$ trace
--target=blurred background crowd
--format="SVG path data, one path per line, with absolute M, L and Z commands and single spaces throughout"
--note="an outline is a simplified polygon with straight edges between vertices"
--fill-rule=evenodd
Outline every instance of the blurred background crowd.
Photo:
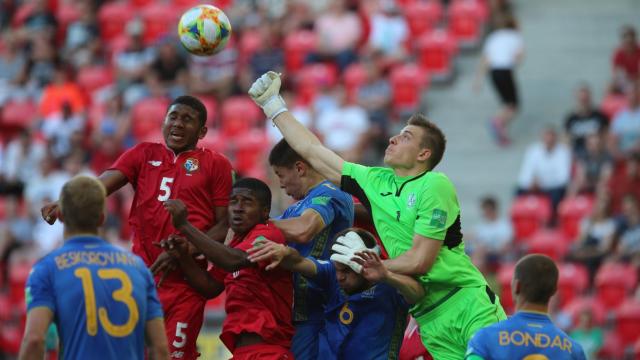
M 253 80 L 269 69 L 284 73 L 284 97 L 295 116 L 318 134 L 325 144 L 348 160 L 377 165 L 390 135 L 402 127 L 408 113 L 430 110 L 426 96 L 432 87 L 445 94 L 459 79 L 459 58 L 472 57 L 478 64 L 476 81 L 488 75 L 503 100 L 493 72 L 510 70 L 515 80 L 518 66 L 532 51 L 524 41 L 517 20 L 531 15 L 521 12 L 517 0 L 223 0 L 211 2 L 224 9 L 234 27 L 230 43 L 221 53 L 211 57 L 194 57 L 184 52 L 175 36 L 178 16 L 195 3 L 191 0 L 0 0 L 0 358 L 17 354 L 24 316 L 23 287 L 32 262 L 62 242 L 62 226 L 49 226 L 39 218 L 42 204 L 56 199 L 63 183 L 78 173 L 100 174 L 126 149 L 141 141 L 162 141 L 160 126 L 170 99 L 185 93 L 197 95 L 207 106 L 209 133 L 200 145 L 225 153 L 239 174 L 268 180 L 274 187 L 274 216 L 291 202 L 277 187 L 265 156 L 280 136 L 245 93 Z M 519 168 L 511 169 L 516 183 L 480 198 L 478 212 L 464 226 L 468 254 L 492 282 L 508 312 L 513 309 L 509 286 L 515 260 L 524 253 L 537 252 L 551 255 L 560 265 L 560 289 L 554 305 L 554 318 L 581 343 L 592 358 L 618 359 L 640 353 L 640 291 L 637 284 L 640 265 L 640 47 L 636 33 L 640 20 L 638 4 L 635 24 L 618 23 L 619 34 L 610 33 L 611 53 L 600 54 L 610 65 L 599 69 L 609 80 L 598 84 L 573 82 L 575 105 L 566 105 L 565 119 L 539 119 L 540 137 L 520 154 Z M 508 123 L 520 120 L 520 104 L 516 101 L 504 101 L 494 117 L 479 114 L 477 121 L 486 123 L 496 152 L 510 151 L 512 138 L 521 138 Z M 105 236 L 111 241 L 128 248 L 129 229 L 126 221 L 133 192 L 126 189 L 109 198 Z M 207 307 L 212 322 L 222 316 L 219 298 Z M 466 138 L 449 141 L 485 142 L 483 137 L 468 133 Z M 477 199 L 461 198 L 463 208 L 475 207 Z M 604 89 L 602 98 L 593 96 L 590 86 Z M 514 80 L 515 91 L 527 92 L 520 82 Z M 215 337 L 203 332 L 202 338 L 215 343 Z

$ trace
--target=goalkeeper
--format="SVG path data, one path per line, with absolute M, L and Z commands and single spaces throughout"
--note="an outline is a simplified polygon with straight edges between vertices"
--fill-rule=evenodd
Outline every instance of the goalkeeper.
M 375 227 L 390 258 L 383 263 L 390 272 L 418 277 L 427 294 L 410 311 L 419 324 L 422 341 L 435 359 L 464 359 L 467 343 L 478 329 L 507 318 L 498 300 L 482 275 L 465 254 L 462 238 L 459 206 L 454 186 L 444 174 L 432 171 L 444 155 L 446 141 L 441 129 L 420 114 L 413 115 L 399 134 L 390 138 L 383 162 L 389 167 L 369 167 L 347 162 L 321 144 L 317 137 L 296 120 L 288 110 L 279 94 L 280 82 L 279 73 L 268 72 L 254 82 L 248 93 L 279 129 L 290 146 L 325 177 L 358 198 L 371 214 Z

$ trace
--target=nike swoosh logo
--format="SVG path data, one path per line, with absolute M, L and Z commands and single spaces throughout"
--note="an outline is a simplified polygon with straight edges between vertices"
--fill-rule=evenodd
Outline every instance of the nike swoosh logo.
M 157 167 L 161 165 L 162 163 L 162 161 L 148 161 L 148 163 L 155 167 Z

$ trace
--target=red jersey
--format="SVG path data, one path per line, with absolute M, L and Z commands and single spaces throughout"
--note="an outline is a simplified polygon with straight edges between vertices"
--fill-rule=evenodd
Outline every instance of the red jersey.
M 635 49 L 630 53 L 626 52 L 623 48 L 619 48 L 615 51 L 613 59 L 613 63 L 614 67 L 618 67 L 623 68 L 626 73 L 628 77 L 636 78 L 640 73 L 640 45 L 636 45 Z
M 248 267 L 232 273 L 225 273 L 222 280 L 219 272 L 214 269 L 213 274 L 219 281 L 223 280 L 226 292 L 225 309 L 227 315 L 223 324 L 221 340 L 230 351 L 234 353 L 237 336 L 243 332 L 254 333 L 260 335 L 266 344 L 282 346 L 288 349 L 294 332 L 292 321 L 293 293 L 292 277 L 290 272 L 278 268 L 267 271 L 263 268 L 268 264 L 261 264 L 255 267 Z M 258 224 L 244 237 L 234 237 L 230 244 L 231 247 L 245 251 L 252 247 L 255 239 L 262 236 L 274 242 L 282 244 L 286 243 L 283 233 L 270 222 L 266 224 Z
M 170 214 L 163 208 L 163 202 L 169 199 L 181 199 L 189 210 L 188 220 L 201 231 L 208 231 L 216 222 L 214 208 L 228 206 L 232 183 L 232 167 L 227 158 L 216 152 L 202 148 L 184 152 L 177 155 L 163 144 L 155 143 L 141 143 L 123 153 L 109 170 L 120 170 L 136 190 L 129 217 L 129 222 L 134 235 L 132 251 L 143 259 L 149 267 L 163 250 L 153 245 L 177 232 L 172 223 Z M 175 272 L 170 278 L 183 280 L 179 273 Z

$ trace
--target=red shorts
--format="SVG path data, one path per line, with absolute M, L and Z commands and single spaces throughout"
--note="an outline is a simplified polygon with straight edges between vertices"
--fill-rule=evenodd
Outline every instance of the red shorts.
M 278 345 L 262 344 L 256 344 L 254 345 L 249 345 L 236 348 L 230 360 L 294 360 L 294 356 L 287 348 Z
M 207 300 L 186 285 L 171 283 L 164 283 L 158 290 L 158 295 L 164 311 L 164 320 L 170 355 L 170 359 L 192 360 L 198 358 L 199 354 L 197 350 L 196 343 L 203 322 L 204 306 Z

